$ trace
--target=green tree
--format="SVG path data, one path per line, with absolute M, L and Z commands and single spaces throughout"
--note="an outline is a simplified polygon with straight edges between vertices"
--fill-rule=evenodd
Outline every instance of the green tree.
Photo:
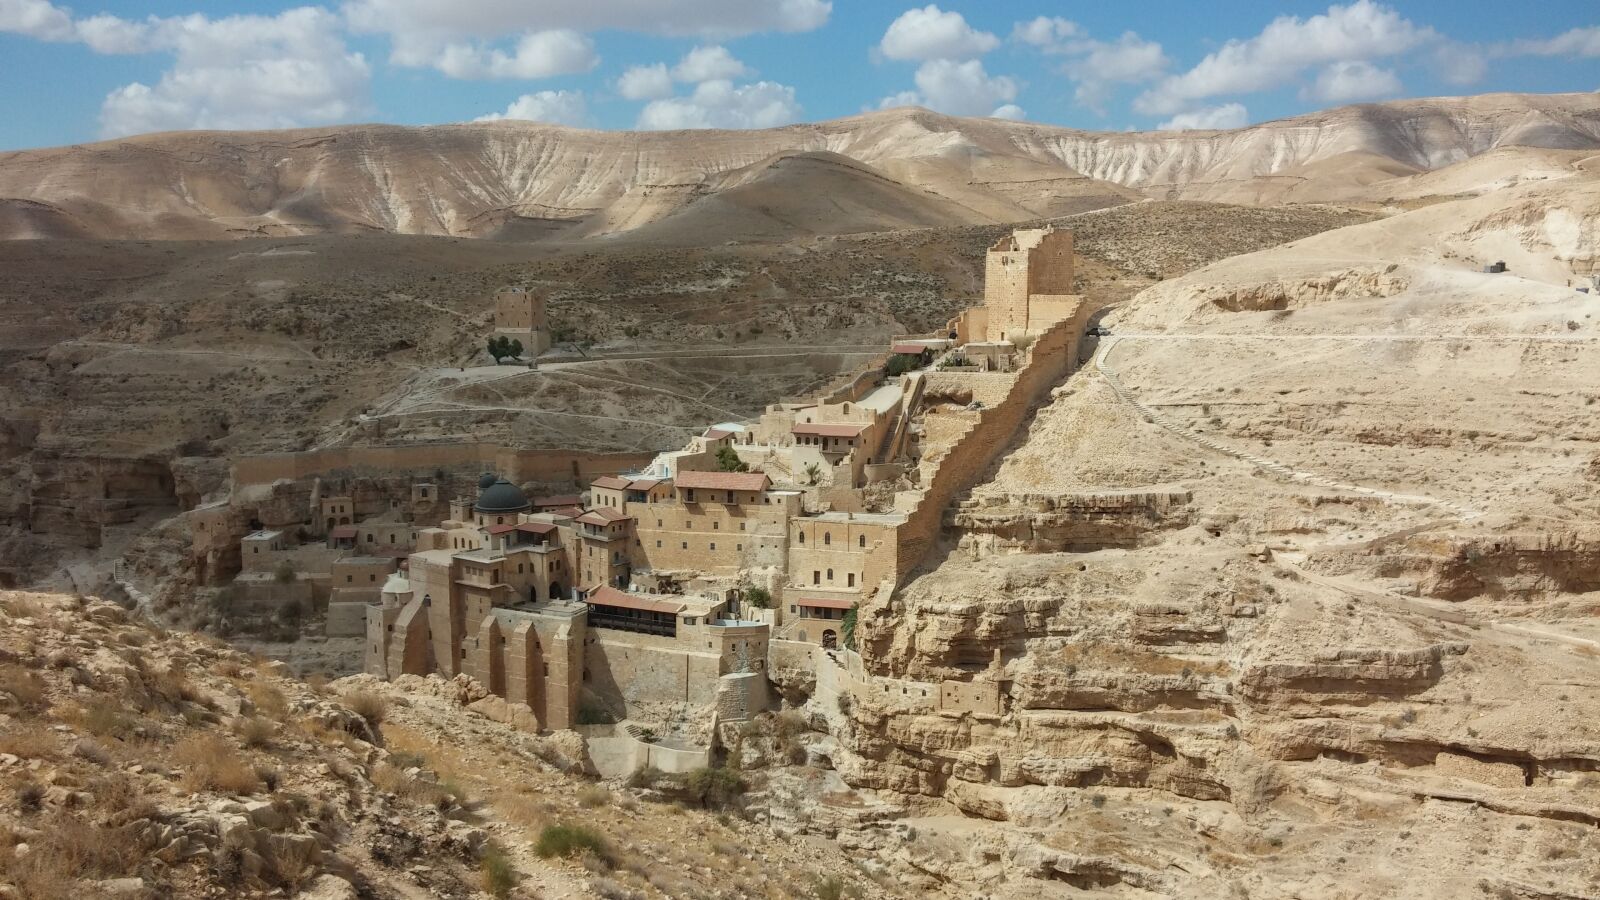
M 841 633 L 843 644 L 848 650 L 856 650 L 856 632 L 859 604 L 856 604 L 846 611 L 841 620 Z
M 747 785 L 737 773 L 725 768 L 698 768 L 684 775 L 683 783 L 685 792 L 702 807 L 720 809 L 729 805 L 747 789 Z
M 804 471 L 808 479 L 808 483 L 812 485 L 816 485 L 821 475 L 821 468 L 819 464 L 813 462 L 806 465 Z
M 491 336 L 487 342 L 487 351 L 498 365 L 503 357 L 509 355 L 508 340 L 502 336 Z
M 731 445 L 724 445 L 715 452 L 719 467 L 724 472 L 748 472 L 748 466 L 739 457 L 737 453 Z
M 753 586 L 744 589 L 743 598 L 752 608 L 763 609 L 770 608 L 772 600 L 770 592 L 764 588 L 757 586 Z
M 520 358 L 524 350 L 522 343 L 517 339 L 511 339 L 507 347 L 509 356 L 514 359 Z

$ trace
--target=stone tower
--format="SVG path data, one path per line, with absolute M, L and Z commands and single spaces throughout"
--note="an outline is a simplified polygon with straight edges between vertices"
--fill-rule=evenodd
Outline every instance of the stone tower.
M 495 292 L 495 335 L 519 340 L 524 346 L 524 358 L 533 358 L 551 347 L 552 340 L 546 314 L 545 301 L 543 296 L 520 287 L 504 287 Z
M 1072 312 L 1077 300 L 1073 295 L 1074 280 L 1073 235 L 1068 231 L 1048 227 L 1040 229 L 1021 229 L 1001 239 L 987 251 L 984 301 L 987 312 L 986 339 L 990 341 L 1012 340 L 1026 334 L 1035 334 Z

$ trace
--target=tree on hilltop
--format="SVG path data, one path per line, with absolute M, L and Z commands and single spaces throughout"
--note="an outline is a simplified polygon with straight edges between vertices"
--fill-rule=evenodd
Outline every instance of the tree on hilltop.
M 487 342 L 487 350 L 494 359 L 496 364 L 500 363 L 503 358 L 519 358 L 524 348 L 520 341 L 503 336 L 495 336 L 489 338 Z

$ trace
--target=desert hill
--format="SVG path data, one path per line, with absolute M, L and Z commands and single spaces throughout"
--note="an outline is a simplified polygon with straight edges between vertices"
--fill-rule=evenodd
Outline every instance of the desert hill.
M 900 191 L 946 197 L 968 224 L 1006 222 L 1077 212 L 1145 196 L 1253 203 L 1277 202 L 1291 186 L 1297 202 L 1349 197 L 1354 186 L 1433 170 L 1503 146 L 1582 150 L 1600 147 L 1600 95 L 1589 93 L 1422 99 L 1345 107 L 1228 131 L 1133 133 L 1090 132 L 1030 123 L 950 117 L 912 108 L 757 131 L 603 132 L 516 121 L 424 127 L 357 125 L 270 132 L 183 132 L 0 154 L 0 236 L 192 239 L 379 231 L 413 234 L 527 238 L 580 226 L 582 233 L 608 233 L 641 227 L 723 191 L 749 185 L 735 174 L 788 154 L 834 153 L 898 183 Z M 771 190 L 812 193 L 828 189 L 835 167 L 786 163 L 768 171 Z M 882 231 L 908 221 L 927 223 L 928 206 L 938 206 L 941 223 L 956 211 L 921 196 L 922 213 L 907 219 L 890 210 L 853 219 L 849 227 Z

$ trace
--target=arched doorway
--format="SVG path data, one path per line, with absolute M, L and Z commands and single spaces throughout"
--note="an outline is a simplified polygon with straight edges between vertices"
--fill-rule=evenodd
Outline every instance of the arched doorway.
M 828 629 L 823 632 L 822 639 L 822 647 L 825 649 L 836 649 L 837 645 L 837 636 L 835 630 Z
M 549 600 L 559 600 L 564 596 L 564 592 L 562 586 L 559 582 L 554 582 L 550 585 L 549 592 Z
M 328 517 L 326 522 L 327 528 L 331 530 L 337 523 L 335 517 Z

